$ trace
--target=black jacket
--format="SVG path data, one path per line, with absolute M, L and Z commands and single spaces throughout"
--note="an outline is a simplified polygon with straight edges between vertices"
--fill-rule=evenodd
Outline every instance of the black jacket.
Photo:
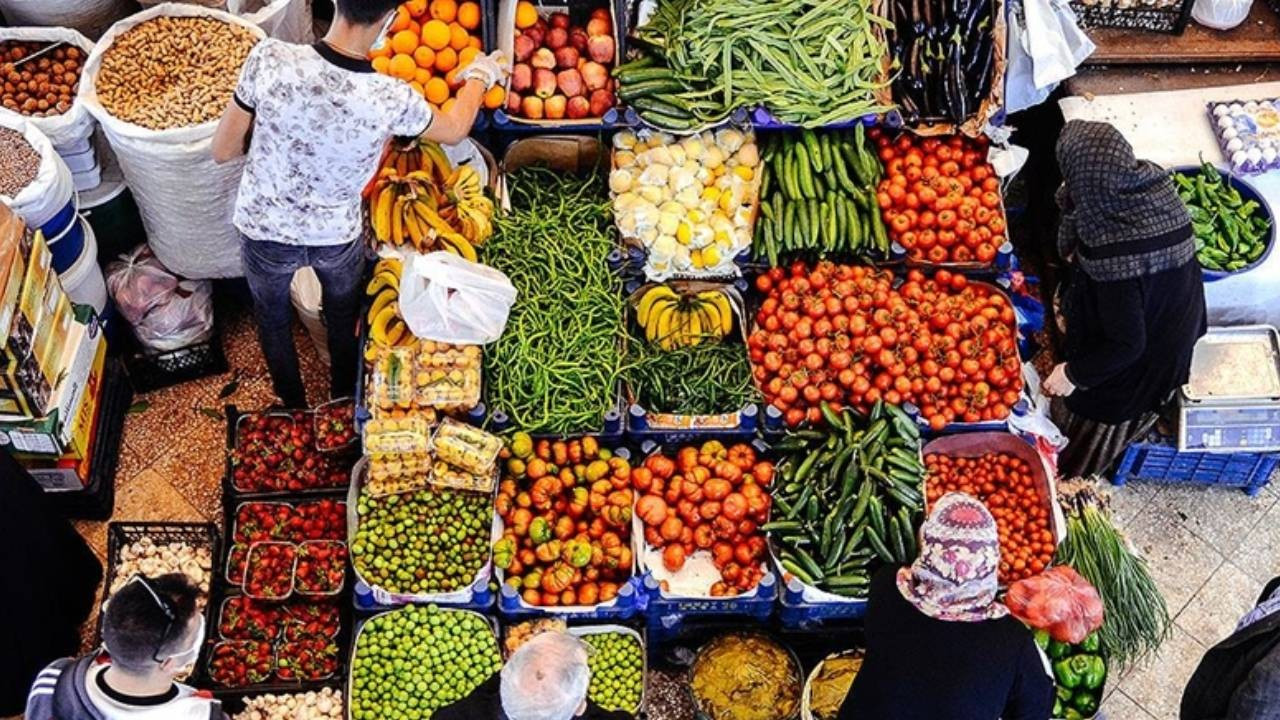
M 1102 423 L 1119 424 L 1159 409 L 1173 391 L 1187 381 L 1195 342 L 1206 332 L 1206 311 L 1200 265 L 1194 260 L 1183 266 L 1150 276 L 1100 283 L 1078 269 L 1074 270 L 1061 307 L 1067 325 L 1065 354 L 1067 376 L 1078 388 L 1064 400 L 1074 414 Z
M 1050 720 L 1055 687 L 1030 631 L 1012 616 L 977 622 L 948 622 L 926 616 L 903 598 L 896 585 L 897 566 L 881 568 L 872 578 L 865 624 L 866 658 L 839 713 L 840 720 Z
M 466 697 L 452 704 L 439 709 L 432 716 L 432 720 L 507 720 L 501 705 L 500 692 L 500 673 L 495 673 Z M 607 711 L 589 700 L 586 711 L 574 720 L 632 720 L 632 715 L 623 711 Z
M 1238 631 L 1209 650 L 1189 681 L 1182 698 L 1179 720 L 1256 720 L 1280 718 L 1280 613 L 1275 613 Z M 1271 596 L 1280 585 L 1280 576 L 1270 582 L 1259 599 L 1259 603 Z
M 99 661 L 95 656 L 90 655 L 78 659 L 66 658 L 54 662 L 38 674 L 29 694 L 25 712 L 25 720 L 109 720 L 108 716 L 92 702 L 86 684 L 90 668 Z M 221 703 L 204 693 L 192 694 L 189 688 L 186 693 L 161 705 L 138 706 L 138 714 L 150 717 L 162 716 L 176 720 L 229 720 L 221 708 Z

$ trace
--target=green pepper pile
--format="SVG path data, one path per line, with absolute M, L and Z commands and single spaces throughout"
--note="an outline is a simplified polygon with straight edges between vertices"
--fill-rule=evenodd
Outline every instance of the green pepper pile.
M 1107 664 L 1101 653 L 1098 633 L 1092 633 L 1076 646 L 1052 640 L 1045 630 L 1035 632 L 1036 643 L 1047 653 L 1051 661 L 1056 687 L 1056 694 L 1052 717 L 1067 720 L 1081 720 L 1093 717 L 1098 711 L 1107 675 Z
M 1197 258 L 1203 267 L 1210 270 L 1231 272 L 1245 268 L 1261 258 L 1267 247 L 1271 224 L 1260 204 L 1254 200 L 1244 201 L 1238 190 L 1230 185 L 1212 164 L 1204 163 L 1197 175 L 1173 174 L 1179 196 L 1188 208 L 1196 241 Z

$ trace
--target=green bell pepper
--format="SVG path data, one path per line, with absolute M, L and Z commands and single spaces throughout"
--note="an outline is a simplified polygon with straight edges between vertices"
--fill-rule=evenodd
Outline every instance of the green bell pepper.
M 1064 703 L 1069 701 L 1073 693 L 1071 689 L 1070 689 L 1057 684 L 1055 691 L 1055 698 Z
M 1074 689 L 1080 686 L 1082 680 L 1080 671 L 1074 668 L 1071 659 L 1062 659 L 1054 662 L 1052 666 L 1055 678 L 1059 684 L 1068 689 Z
M 1100 656 L 1094 655 L 1083 655 L 1072 658 L 1073 666 L 1080 676 L 1082 686 L 1087 689 L 1094 690 L 1100 689 L 1106 678 L 1107 670 L 1105 661 Z M 1083 657 L 1083 663 L 1074 664 Z
M 1090 717 L 1097 713 L 1099 703 L 1097 697 L 1091 692 L 1083 690 L 1075 693 L 1072 698 L 1071 703 L 1073 707 L 1086 717 Z
M 1050 640 L 1050 636 L 1046 630 L 1040 629 L 1042 630 L 1036 630 L 1033 635 L 1036 645 L 1043 650 L 1047 650 Z
M 1071 649 L 1069 645 L 1052 639 L 1048 644 L 1047 653 L 1051 659 L 1056 660 L 1064 658 L 1070 653 Z
M 1100 648 L 1100 642 L 1098 633 L 1094 632 L 1089 635 L 1078 645 L 1078 649 L 1086 653 L 1097 654 Z
M 1064 709 L 1061 701 L 1055 698 L 1053 709 L 1051 715 L 1052 718 L 1061 718 L 1064 712 Z
M 1067 707 L 1065 713 L 1062 717 L 1066 720 L 1085 720 L 1083 715 L 1073 707 Z

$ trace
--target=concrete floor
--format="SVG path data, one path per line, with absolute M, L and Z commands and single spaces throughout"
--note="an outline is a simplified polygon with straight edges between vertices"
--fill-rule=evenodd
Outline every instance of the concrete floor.
M 1280 489 L 1270 485 L 1255 499 L 1233 489 L 1135 484 L 1113 490 L 1115 518 L 1146 557 L 1176 619 L 1174 635 L 1150 663 L 1114 674 L 1104 708 L 1108 720 L 1176 720 L 1182 689 L 1206 648 L 1227 636 L 1252 604 L 1262 585 L 1280 572 Z M 271 402 L 270 384 L 249 316 L 240 313 L 224 324 L 229 365 L 238 370 L 238 385 L 226 399 L 217 397 L 233 377 L 231 373 L 141 396 L 149 407 L 127 418 L 113 520 L 209 520 L 221 523 L 220 482 L 224 469 L 224 424 L 201 411 L 206 408 L 219 411 L 226 402 L 253 409 Z M 307 337 L 300 330 L 295 334 L 312 399 L 322 398 L 325 374 Z M 100 555 L 105 553 L 106 522 L 80 521 L 76 526 Z M 86 644 L 96 621 L 86 623 Z

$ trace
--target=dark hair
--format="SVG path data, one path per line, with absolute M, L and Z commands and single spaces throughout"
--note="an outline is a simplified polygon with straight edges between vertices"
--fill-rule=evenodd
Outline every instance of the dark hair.
M 104 613 L 102 628 L 103 641 L 110 653 L 112 662 L 127 671 L 144 672 L 155 667 L 155 660 L 186 649 L 178 646 L 186 641 L 187 630 L 192 617 L 196 613 L 199 590 L 181 573 L 172 573 L 153 578 L 146 579 L 146 583 L 167 606 L 173 615 L 172 622 L 153 594 L 140 582 L 132 580 L 112 595 Z
M 335 9 L 338 15 L 353 23 L 361 25 L 370 25 L 382 22 L 389 12 L 395 9 L 401 4 L 401 0 L 335 0 Z

